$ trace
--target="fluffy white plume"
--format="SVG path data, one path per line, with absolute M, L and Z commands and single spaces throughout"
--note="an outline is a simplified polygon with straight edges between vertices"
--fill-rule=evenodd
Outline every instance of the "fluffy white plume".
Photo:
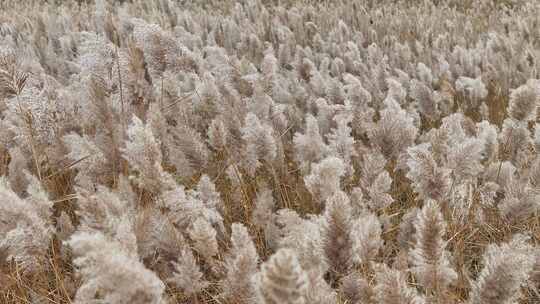
M 311 115 L 307 115 L 305 119 L 306 121 L 305 134 L 295 133 L 293 141 L 295 149 L 295 157 L 303 171 L 308 170 L 311 163 L 316 163 L 323 159 L 327 152 L 328 148 L 324 142 L 319 130 L 317 119 Z
M 408 149 L 409 159 L 406 161 L 409 169 L 407 176 L 413 183 L 414 189 L 419 194 L 420 198 L 441 201 L 447 195 L 451 185 L 451 177 L 450 179 L 451 170 L 440 166 L 436 162 L 430 149 L 430 145 L 427 143 L 415 146 Z
M 311 173 L 304 178 L 305 183 L 307 188 L 315 198 L 322 202 L 333 195 L 340 190 L 341 178 L 345 173 L 345 166 L 343 162 L 340 158 L 332 157 L 328 157 L 317 163 L 312 165 Z
M 450 253 L 445 249 L 446 245 L 443 238 L 446 232 L 446 225 L 443 216 L 436 203 L 429 200 L 418 214 L 414 223 L 416 244 L 410 254 L 410 258 L 412 266 L 412 271 L 422 285 L 428 292 L 440 295 L 445 291 L 449 284 L 457 280 L 457 274 L 450 264 Z
M 129 127 L 127 133 L 129 139 L 126 143 L 126 147 L 122 150 L 123 156 L 129 163 L 133 171 L 137 174 L 135 178 L 138 184 L 142 187 L 154 192 L 159 192 L 170 188 L 174 183 L 171 176 L 162 169 L 162 155 L 159 143 L 154 136 L 150 126 L 144 124 L 138 117 L 133 116 L 132 122 Z
M 109 303 L 120 303 L 160 304 L 164 303 L 163 295 L 165 287 L 158 277 L 138 261 L 138 257 L 125 252 L 119 244 L 109 240 L 101 233 L 77 233 L 70 239 L 69 244 L 73 249 L 75 257 L 74 263 L 80 270 L 83 280 L 82 286 L 78 289 L 75 299 L 75 303 L 92 303 L 98 301 L 103 301 Z
M 258 284 L 258 288 L 264 304 L 276 304 L 280 303 L 287 304 L 301 304 L 305 303 L 304 293 L 307 286 L 307 276 L 299 264 L 296 254 L 291 249 L 280 249 L 266 262 L 261 266 L 261 271 Z
M 358 264 L 364 264 L 366 265 L 376 257 L 380 248 L 382 247 L 384 243 L 381 237 L 382 232 L 381 223 L 376 215 L 369 213 L 365 213 L 353 221 L 352 227 L 353 249 L 352 247 L 353 255 L 353 261 Z
M 489 245 L 484 255 L 484 267 L 473 286 L 470 299 L 472 304 L 509 304 L 514 302 L 519 296 L 521 287 L 529 277 L 530 273 L 535 262 L 535 257 L 534 252 L 529 244 L 527 244 L 528 238 L 522 235 L 517 235 L 509 242 L 498 245 L 494 244 Z
M 527 83 L 513 90 L 510 95 L 510 99 L 508 107 L 508 113 L 510 117 L 516 120 L 523 121 L 528 121 L 535 120 L 537 116 L 537 109 L 540 102 L 540 85 L 533 81 L 528 81 Z

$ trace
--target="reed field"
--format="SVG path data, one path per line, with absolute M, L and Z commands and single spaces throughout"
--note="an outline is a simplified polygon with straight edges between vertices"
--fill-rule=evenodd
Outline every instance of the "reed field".
M 540 303 L 540 1 L 450 0 L 341 0 L 337 1 L 193 0 L 72 1 L 0 0 L 0 304 L 531 304 Z

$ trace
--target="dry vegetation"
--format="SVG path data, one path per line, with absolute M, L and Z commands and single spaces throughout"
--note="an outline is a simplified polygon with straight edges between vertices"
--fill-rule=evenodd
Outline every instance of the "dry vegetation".
M 274 1 L 95 1 L 22 1 L 0 0 L 0 303 L 155 304 L 191 303 L 248 304 L 503 304 L 540 303 L 540 129 L 538 107 L 540 100 L 540 4 L 536 1 Z

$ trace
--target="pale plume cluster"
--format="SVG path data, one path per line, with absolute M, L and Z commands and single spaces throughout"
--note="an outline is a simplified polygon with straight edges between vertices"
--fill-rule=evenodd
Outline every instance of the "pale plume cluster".
M 536 1 L 487 0 L 441 1 L 267 1 L 261 0 L 157 1 L 22 1 L 0 0 L 0 303 L 146 304 L 201 303 L 242 304 L 487 304 L 540 303 L 540 4 Z

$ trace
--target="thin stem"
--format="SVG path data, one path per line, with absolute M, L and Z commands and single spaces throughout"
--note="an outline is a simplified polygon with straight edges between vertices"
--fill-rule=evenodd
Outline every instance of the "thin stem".
M 504 146 L 503 147 L 503 153 L 506 154 L 507 148 L 508 145 L 513 132 L 514 128 L 511 128 L 509 134 L 507 138 Z M 501 160 L 498 169 L 496 181 L 497 184 L 499 181 L 500 172 L 502 167 L 503 162 L 501 158 Z
M 125 110 L 124 106 L 123 89 L 121 73 L 120 67 L 118 46 L 117 48 L 117 45 L 115 49 L 116 51 L 117 67 L 117 71 L 119 82 L 119 89 L 121 105 L 121 121 L 123 129 L 124 134 L 126 129 L 125 126 Z

